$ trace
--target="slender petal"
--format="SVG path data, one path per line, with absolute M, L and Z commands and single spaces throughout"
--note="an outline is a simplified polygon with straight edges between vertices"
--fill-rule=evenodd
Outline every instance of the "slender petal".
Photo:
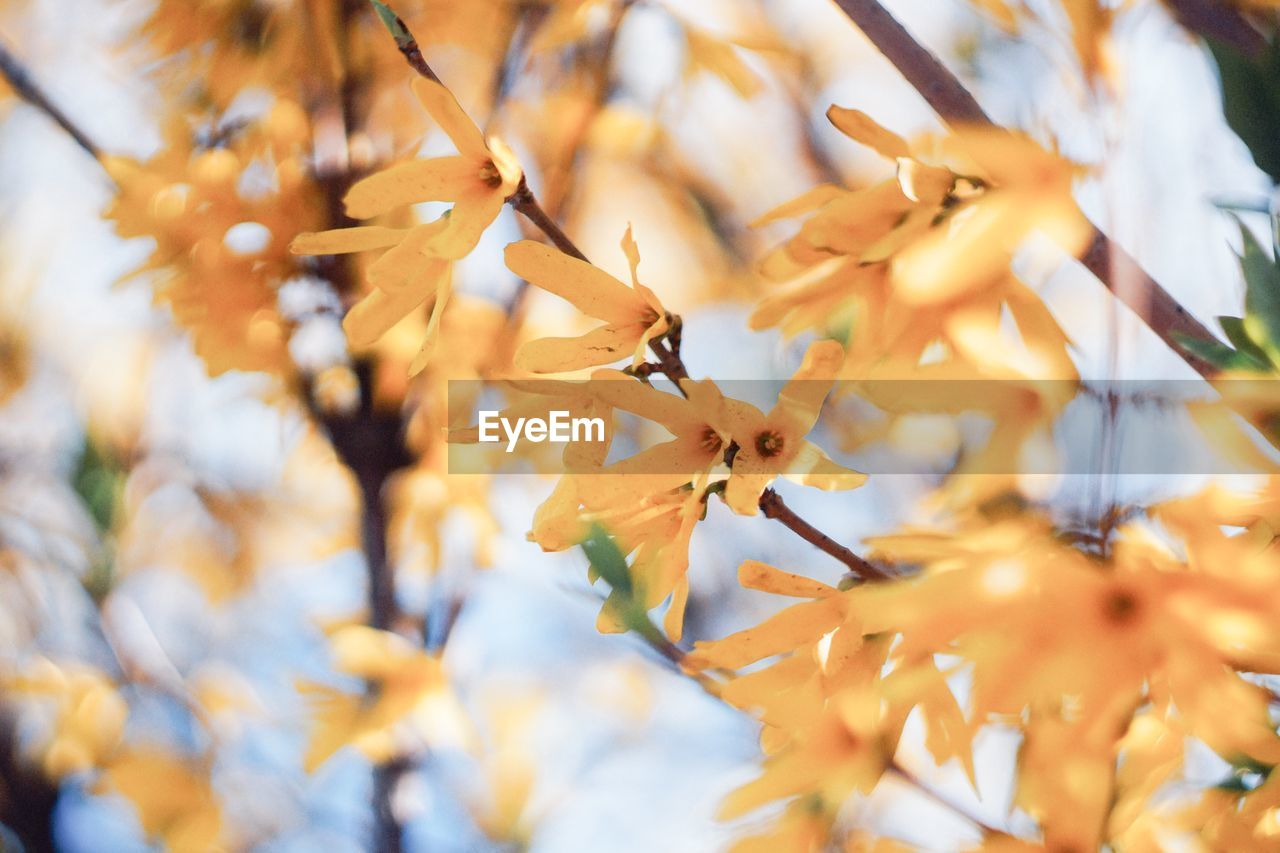
M 786 572 L 767 564 L 754 560 L 746 560 L 740 565 L 738 575 L 740 584 L 746 588 L 792 597 L 809 598 L 824 598 L 838 594 L 836 589 L 822 582 L 796 574 Z
M 866 483 L 867 475 L 840 465 L 829 458 L 815 445 L 805 440 L 800 450 L 787 465 L 784 474 L 787 479 L 809 486 L 827 491 L 848 490 L 858 488 Z
M 452 283 L 451 264 L 450 270 L 442 276 L 436 289 L 435 301 L 433 306 L 422 346 L 411 363 L 408 374 L 412 377 L 423 370 L 434 354 L 438 337 L 439 326 L 451 294 Z
M 827 117 L 832 124 L 846 136 L 871 148 L 889 160 L 910 156 L 909 147 L 902 137 L 888 130 L 859 110 L 832 106 L 827 112 Z
M 413 82 L 414 93 L 427 111 L 446 133 L 462 155 L 473 160 L 488 159 L 489 153 L 479 128 L 467 115 L 451 92 L 441 84 L 424 78 L 416 78 Z
M 459 156 L 450 156 L 402 163 L 364 178 L 355 184 L 344 199 L 348 215 L 362 219 L 373 217 L 407 205 L 428 201 L 452 201 L 463 196 L 479 183 L 478 167 L 474 160 Z
M 517 367 L 536 373 L 551 373 L 572 371 L 611 363 L 632 356 L 637 338 L 636 327 L 622 328 L 612 325 L 605 325 L 577 338 L 544 338 L 525 343 L 516 354 L 515 360 Z
M 364 226 L 300 234 L 290 244 L 291 253 L 301 255 L 326 255 L 350 253 L 385 248 L 397 245 L 410 233 L 409 229 L 388 228 L 379 226 Z
M 367 272 L 367 280 L 375 287 L 393 293 L 420 281 L 432 265 L 446 264 L 446 261 L 423 254 L 423 249 L 432 238 L 444 229 L 444 219 L 414 227 L 399 244 L 387 251 L 370 266 Z
M 809 347 L 801 366 L 780 392 L 778 403 L 770 416 L 770 420 L 782 419 L 785 432 L 798 438 L 808 433 L 816 423 L 824 400 L 830 390 L 836 375 L 843 362 L 844 353 L 842 347 L 834 340 L 817 341 Z
M 532 241 L 522 241 L 508 246 L 506 252 L 507 265 L 512 271 L 532 284 L 569 301 L 585 314 L 615 325 L 634 323 L 649 309 L 642 298 L 633 290 L 621 282 L 590 264 L 568 256 L 549 246 Z
M 479 193 L 473 191 L 459 197 L 447 220 L 447 226 L 428 245 L 429 251 L 442 257 L 453 259 L 463 258 L 476 247 L 484 231 L 497 217 L 505 202 L 505 195 L 500 191 L 486 191 Z

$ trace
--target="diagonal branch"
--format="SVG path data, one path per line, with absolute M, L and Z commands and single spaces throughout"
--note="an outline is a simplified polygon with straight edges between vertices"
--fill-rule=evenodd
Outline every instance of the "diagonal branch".
M 18 96 L 47 115 L 85 151 L 96 159 L 100 159 L 102 154 L 101 149 L 57 106 L 50 100 L 36 83 L 25 66 L 12 52 L 4 42 L 0 40 L 0 73 L 9 83 Z
M 853 575 L 864 581 L 882 581 L 892 579 L 892 575 L 843 546 L 807 522 L 791 509 L 774 489 L 768 487 L 759 498 L 759 506 L 765 517 L 778 521 L 798 536 L 845 565 Z
M 997 127 L 962 83 L 931 53 L 924 47 L 876 0 L 835 0 L 836 4 L 917 91 L 947 124 Z M 1216 337 L 1140 266 L 1132 256 L 1094 226 L 1092 238 L 1080 261 L 1196 372 L 1207 378 L 1217 374 L 1216 368 L 1184 349 L 1180 342 L 1181 337 L 1216 342 Z

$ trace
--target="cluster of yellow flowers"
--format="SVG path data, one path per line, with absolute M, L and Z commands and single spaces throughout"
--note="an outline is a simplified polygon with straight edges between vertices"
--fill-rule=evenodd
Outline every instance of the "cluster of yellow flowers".
M 457 153 L 365 169 L 416 133 L 391 47 L 381 48 L 375 16 L 317 0 L 256 4 L 160 1 L 147 26 L 158 54 L 187 54 L 182 84 L 200 80 L 207 109 L 219 117 L 246 86 L 266 85 L 274 103 L 258 120 L 194 135 L 185 109 L 172 119 L 162 153 L 148 161 L 104 159 L 120 190 L 108 214 L 123 237 L 152 237 L 156 246 L 144 269 L 211 371 L 266 370 L 317 395 L 358 378 L 350 365 L 302 384 L 288 349 L 293 320 L 280 306 L 281 283 L 304 273 L 328 272 L 352 356 L 369 368 L 348 400 L 312 407 L 342 430 L 360 415 L 409 419 L 387 434 L 411 455 L 395 478 L 361 483 L 366 501 L 389 497 L 391 550 L 426 554 L 400 561 L 401 571 L 441 566 L 445 518 L 460 509 L 473 521 L 477 565 L 487 565 L 496 533 L 487 477 L 449 473 L 448 447 L 478 442 L 478 428 L 448 422 L 446 383 L 460 378 L 502 384 L 510 418 L 563 413 L 605 419 L 605 441 L 568 443 L 559 461 L 564 472 L 534 515 L 528 537 L 546 551 L 568 551 L 606 531 L 622 568 L 592 560 L 591 579 L 610 585 L 596 624 L 602 632 L 637 631 L 721 700 L 761 720 L 762 774 L 723 801 L 727 820 L 785 801 L 785 807 L 735 850 L 895 849 L 843 824 L 850 797 L 871 794 L 886 777 L 913 778 L 898 757 L 909 719 L 922 721 L 925 747 L 939 766 L 955 762 L 976 789 L 979 735 L 1000 728 L 1020 735 L 1013 805 L 1035 821 L 1035 841 L 984 827 L 982 850 L 1158 850 L 1180 837 L 1212 849 L 1255 849 L 1280 843 L 1280 748 L 1267 674 L 1280 674 L 1280 493 L 1274 478 L 1249 499 L 1216 489 L 1138 509 L 1098 536 L 1077 536 L 1021 493 L 1017 475 L 962 478 L 1050 433 L 1079 382 L 1066 334 L 1038 295 L 1012 272 L 1013 257 L 1033 234 L 1048 235 L 1067 255 L 1082 252 L 1093 231 L 1072 197 L 1079 166 L 1021 133 L 966 126 L 909 142 L 856 109 L 830 108 L 832 125 L 894 166 L 894 176 L 855 189 L 826 183 L 759 217 L 756 228 L 797 220 L 796 232 L 761 258 L 750 326 L 807 339 L 803 359 L 768 411 L 731 396 L 712 379 L 690 377 L 680 355 L 682 322 L 641 279 L 641 253 L 629 228 L 621 242 L 631 281 L 618 280 L 577 253 L 544 210 L 539 224 L 554 245 L 527 238 L 506 246 L 505 266 L 526 285 L 570 303 L 593 328 L 578 336 L 525 338 L 520 313 L 453 290 L 454 271 L 508 206 L 535 204 L 523 164 L 499 137 L 485 134 L 438 79 L 414 79 L 411 92 Z M 745 589 L 800 600 L 752 627 L 682 652 L 692 541 L 715 497 L 740 516 L 768 515 L 778 478 L 827 491 L 855 489 L 868 482 L 810 441 L 827 402 L 856 397 L 899 419 L 922 412 L 893 382 L 952 381 L 957 391 L 932 396 L 927 412 L 982 411 L 995 425 L 984 449 L 959 463 L 944 486 L 946 515 L 937 524 L 869 539 L 868 572 L 832 586 L 803 568 L 744 561 L 737 578 Z M 172 849 L 213 849 L 232 840 L 210 780 L 211 754 L 188 758 L 128 742 L 121 686 L 98 671 L 39 660 L 0 679 L 7 693 L 53 707 L 51 730 L 32 749 L 50 778 L 101 770 L 101 786 L 133 800 L 147 835 Z M 326 625 L 334 671 L 358 686 L 297 681 L 310 713 L 306 772 L 351 746 L 376 763 L 390 762 L 444 718 L 462 718 L 440 651 L 410 641 L 392 617 L 380 625 Z M 169 545 L 215 604 L 242 590 L 265 561 L 252 534 L 269 504 L 200 494 L 207 515 L 238 536 L 227 554 L 200 541 Z M 422 1 L 408 21 L 439 13 L 434 37 L 501 55 L 516 26 L 514 5 Z M 707 69 L 747 98 L 761 85 L 733 42 L 686 24 L 689 74 Z M 630 2 L 554 1 L 529 51 L 546 54 L 587 39 L 604 7 L 625 15 Z M 1104 34 L 1117 4 L 1063 0 L 1084 73 L 1105 69 Z M 1174 797 L 1192 741 L 1262 779 Z M 350 186 L 335 184 L 319 163 L 331 109 L 363 77 L 367 102 L 337 106 L 370 119 L 339 128 Z M 661 428 L 670 438 L 611 462 L 617 414 Z M 122 563 L 151 546 L 135 486 L 132 531 L 120 534 Z M 1032 14 L 1021 2 L 974 0 L 1010 29 Z M 353 543 L 351 529 L 292 539 L 329 554 Z M 504 801 L 486 826 L 514 834 L 520 804 Z M 1007 391 L 976 402 L 963 381 L 999 380 Z M 445 214 L 419 222 L 415 204 L 451 203 Z M 552 167 L 573 163 L 572 146 L 555 145 Z

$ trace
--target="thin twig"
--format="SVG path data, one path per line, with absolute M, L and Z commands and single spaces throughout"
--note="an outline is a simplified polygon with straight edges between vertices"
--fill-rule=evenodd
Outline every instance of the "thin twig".
M 376 12 L 384 25 L 392 35 L 396 42 L 398 48 L 405 57 L 409 65 L 420 75 L 440 84 L 440 79 L 426 61 L 418 43 L 401 18 L 394 13 L 388 5 L 378 0 L 370 0 Z
M 837 5 L 916 90 L 947 124 L 998 128 L 962 83 L 931 53 L 924 47 L 876 0 L 835 0 Z M 1198 373 L 1207 378 L 1217 374 L 1216 368 L 1183 348 L 1180 337 L 1216 342 L 1216 337 L 1157 282 L 1143 270 L 1135 259 L 1095 227 L 1089 246 L 1080 262 L 1137 315 L 1177 354 Z
M 798 536 L 844 564 L 852 573 L 864 580 L 890 580 L 893 576 L 840 544 L 807 522 L 791 509 L 774 489 L 768 487 L 759 498 L 759 506 L 766 517 L 780 522 Z
M 579 260 L 587 261 L 586 257 L 576 245 L 558 225 L 551 216 L 547 214 L 522 175 L 519 185 L 508 201 L 516 211 L 526 217 L 534 225 L 545 234 L 560 251 Z
M 887 769 L 929 799 L 973 824 L 987 836 L 1008 837 L 1011 833 L 994 827 L 962 806 L 943 795 L 902 764 L 895 757 Z
M 0 72 L 14 90 L 22 99 L 43 112 L 56 123 L 85 151 L 96 160 L 101 158 L 101 149 L 59 108 L 49 99 L 35 82 L 29 72 L 4 42 L 0 40 Z

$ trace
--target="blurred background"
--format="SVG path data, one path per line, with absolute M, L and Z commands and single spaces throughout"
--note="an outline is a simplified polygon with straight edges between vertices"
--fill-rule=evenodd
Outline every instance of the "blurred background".
M 0 100 L 0 827 L 7 849 L 501 850 L 723 850 L 743 827 L 715 819 L 721 798 L 758 772 L 758 724 L 711 698 L 634 637 L 596 633 L 601 598 L 578 551 L 544 554 L 525 534 L 552 481 L 538 476 L 450 477 L 425 435 L 438 417 L 441 374 L 406 382 L 422 319 L 368 353 L 349 353 L 338 320 L 348 298 L 324 269 L 299 266 L 283 250 L 296 233 L 322 227 L 324 177 L 345 157 L 361 172 L 410 154 L 452 151 L 409 96 L 410 72 L 368 9 L 317 0 L 0 0 L 2 43 L 110 162 L 106 170 L 43 113 L 10 95 Z M 546 4 L 496 0 L 406 0 L 398 6 L 437 72 L 481 125 L 513 145 L 548 208 L 600 266 L 626 280 L 620 237 L 630 223 L 642 253 L 642 277 L 685 322 L 685 360 L 694 374 L 732 380 L 787 377 L 804 348 L 745 322 L 761 285 L 752 265 L 789 227 L 750 228 L 753 219 L 823 181 L 858 186 L 891 174 L 893 166 L 837 133 L 823 117 L 830 104 L 859 108 L 908 139 L 940 129 L 928 107 L 828 0 L 651 0 Z M 1017 35 L 961 0 L 899 0 L 885 4 L 970 85 L 996 122 L 1024 129 L 1089 167 L 1077 190 L 1084 209 L 1202 321 L 1239 310 L 1238 232 L 1216 203 L 1264 204 L 1271 184 L 1224 121 L 1213 59 L 1155 1 L 1117 4 L 1103 89 L 1083 84 L 1058 4 L 1034 4 Z M 333 638 L 370 613 L 370 563 L 383 559 L 396 579 L 387 626 L 413 646 L 441 660 L 440 687 L 376 744 L 338 749 L 311 769 L 319 708 L 375 677 L 335 652 Z M 736 566 L 750 557 L 836 583 L 844 568 L 800 540 L 714 503 L 693 541 L 685 644 L 753 625 L 778 605 L 737 587 Z M 1087 273 L 1029 251 L 1020 270 L 1070 334 L 1082 376 L 1176 380 L 1194 375 Z M 927 478 L 889 475 L 842 497 L 782 489 L 790 504 L 847 544 L 921 517 Z M 525 235 L 507 210 L 456 274 L 457 319 L 443 339 L 462 376 L 476 376 L 470 324 L 487 325 L 518 286 L 502 263 L 502 246 Z M 954 849 L 979 837 L 964 818 L 907 788 L 886 783 L 849 818 L 927 849 Z M 956 767 L 934 769 L 909 723 L 903 754 L 919 753 L 919 770 L 972 812 L 1002 825 L 1013 786 L 1014 740 L 994 734 L 981 743 L 976 797 Z M 228 202 L 214 177 L 178 178 L 202 152 L 230 151 L 264 127 L 275 179 L 240 170 L 241 200 Z M 1064 510 L 1086 513 L 1100 491 L 1149 499 L 1192 491 L 1196 478 L 1099 477 L 1059 484 Z M 189 233 L 168 226 L 161 194 L 114 193 L 144 180 L 161 188 L 193 181 L 205 204 Z M 528 297 L 525 335 L 579 322 L 565 304 L 543 294 Z M 329 92 L 352 99 L 365 121 L 348 146 L 333 148 Z M 370 552 L 368 495 L 385 499 L 386 555 Z M 289 157 L 320 177 L 282 203 Z M 254 359 L 230 359 L 217 322 L 240 330 Z M 352 440 L 383 468 L 370 472 L 343 464 Z M 359 75 L 334 76 L 332 43 Z M 1265 215 L 1244 214 L 1265 237 Z

